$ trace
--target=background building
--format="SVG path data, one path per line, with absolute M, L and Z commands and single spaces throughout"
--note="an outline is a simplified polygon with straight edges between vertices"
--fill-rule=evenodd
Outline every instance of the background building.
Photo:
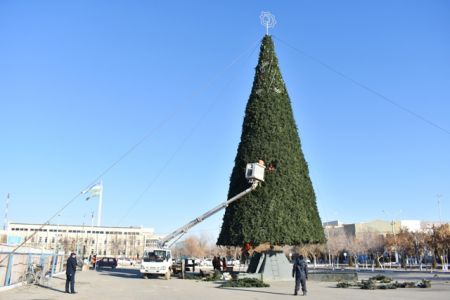
M 74 225 L 56 225 L 52 224 L 43 226 L 41 224 L 9 223 L 6 232 L 8 245 L 17 245 L 21 243 L 35 232 L 37 233 L 27 241 L 24 246 L 49 250 L 61 249 L 67 252 L 75 252 L 80 255 L 87 256 L 94 254 L 110 256 L 123 256 L 137 258 L 141 257 L 145 247 L 149 248 L 156 247 L 160 236 L 156 235 L 153 228 L 135 227 L 118 227 L 96 226 Z
M 426 232 L 430 230 L 435 226 L 436 227 L 447 223 L 446 222 L 413 220 L 393 220 L 389 221 L 381 220 L 375 220 L 367 222 L 345 224 L 337 221 L 324 222 L 323 225 L 326 235 L 333 233 L 341 233 L 346 235 L 349 237 L 353 237 L 357 238 L 369 233 L 370 234 L 377 234 L 385 236 L 388 234 L 398 234 L 402 229 L 412 232 Z

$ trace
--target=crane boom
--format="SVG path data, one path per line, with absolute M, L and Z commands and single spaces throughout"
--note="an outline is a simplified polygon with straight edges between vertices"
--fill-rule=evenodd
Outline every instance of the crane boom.
M 191 228 L 229 205 L 253 191 L 259 184 L 259 183 L 264 181 L 264 175 L 265 167 L 264 162 L 260 160 L 258 163 L 248 163 L 245 172 L 245 178 L 252 184 L 249 188 L 231 198 L 215 207 L 174 231 L 160 240 L 158 244 L 159 249 L 152 248 L 147 250 L 144 248 L 143 260 L 141 264 L 140 272 L 144 278 L 146 278 L 151 275 L 165 275 L 168 280 L 172 271 L 172 264 L 173 262 L 171 252 L 168 243 L 173 240 L 177 240 L 187 232 Z
M 198 217 L 194 219 L 185 225 L 177 229 L 168 235 L 163 238 L 160 242 L 162 247 L 166 247 L 169 242 L 180 235 L 184 234 L 193 227 L 224 208 L 253 191 L 258 185 L 258 181 L 253 181 L 251 187 L 238 194 L 210 210 Z
M 163 247 L 167 247 L 169 242 L 174 239 L 178 237 L 179 238 L 194 226 L 226 207 L 230 204 L 236 201 L 244 196 L 248 194 L 258 187 L 259 183 L 264 181 L 264 177 L 265 167 L 264 163 L 261 159 L 258 163 L 248 163 L 246 167 L 245 174 L 246 179 L 251 183 L 251 186 L 242 192 L 222 203 L 198 217 L 194 219 L 185 225 L 177 229 L 171 233 L 160 240 L 160 245 Z

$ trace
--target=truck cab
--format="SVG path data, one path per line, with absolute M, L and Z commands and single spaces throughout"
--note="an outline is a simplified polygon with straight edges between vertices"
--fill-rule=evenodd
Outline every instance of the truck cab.
M 172 268 L 172 263 L 173 263 L 172 259 L 171 250 L 167 249 L 153 249 L 144 251 L 140 272 L 143 278 L 147 278 L 151 276 L 165 276 L 166 279 L 170 279 Z

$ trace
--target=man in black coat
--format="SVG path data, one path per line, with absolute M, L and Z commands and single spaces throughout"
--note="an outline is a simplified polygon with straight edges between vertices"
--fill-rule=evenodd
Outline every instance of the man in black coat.
M 212 261 L 213 269 L 216 270 L 220 271 L 221 267 L 220 269 L 220 258 L 216 256 L 215 255 Z
M 66 293 L 73 293 L 74 294 L 76 293 L 74 288 L 75 282 L 75 276 L 77 264 L 76 255 L 75 253 L 71 253 L 71 254 L 67 261 L 66 268 L 66 282 L 65 289 Z M 70 292 L 69 291 L 69 282 L 70 284 Z
M 308 278 L 308 269 L 307 264 L 304 260 L 302 255 L 299 255 L 295 261 L 293 265 L 293 269 L 292 274 L 293 278 L 295 274 L 295 290 L 294 295 L 297 295 L 299 290 L 300 286 L 301 285 L 304 297 L 307 294 L 306 281 Z

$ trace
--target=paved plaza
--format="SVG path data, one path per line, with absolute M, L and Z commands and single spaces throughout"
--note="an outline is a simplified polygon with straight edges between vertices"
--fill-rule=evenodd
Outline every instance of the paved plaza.
M 64 294 L 65 276 L 61 275 L 52 279 L 47 287 L 33 286 L 24 286 L 6 291 L 0 292 L 0 300 L 13 300 L 94 299 L 208 299 L 220 300 L 239 299 L 245 300 L 254 299 L 288 299 L 293 297 L 293 290 L 294 282 L 274 282 L 267 288 L 218 288 L 219 283 L 205 282 L 193 280 L 183 280 L 174 278 L 170 280 L 158 279 L 141 279 L 137 269 L 117 269 L 113 271 L 90 271 L 76 272 L 76 287 L 78 294 Z M 385 274 L 392 277 L 396 280 L 418 280 L 425 278 L 432 280 L 432 288 L 428 289 L 365 290 L 357 289 L 343 289 L 335 288 L 335 283 L 308 281 L 308 294 L 307 298 L 316 300 L 335 299 L 363 300 L 380 299 L 412 300 L 417 299 L 450 299 L 450 275 L 412 272 L 394 272 Z M 362 273 L 359 277 L 364 280 L 375 274 L 373 273 Z

